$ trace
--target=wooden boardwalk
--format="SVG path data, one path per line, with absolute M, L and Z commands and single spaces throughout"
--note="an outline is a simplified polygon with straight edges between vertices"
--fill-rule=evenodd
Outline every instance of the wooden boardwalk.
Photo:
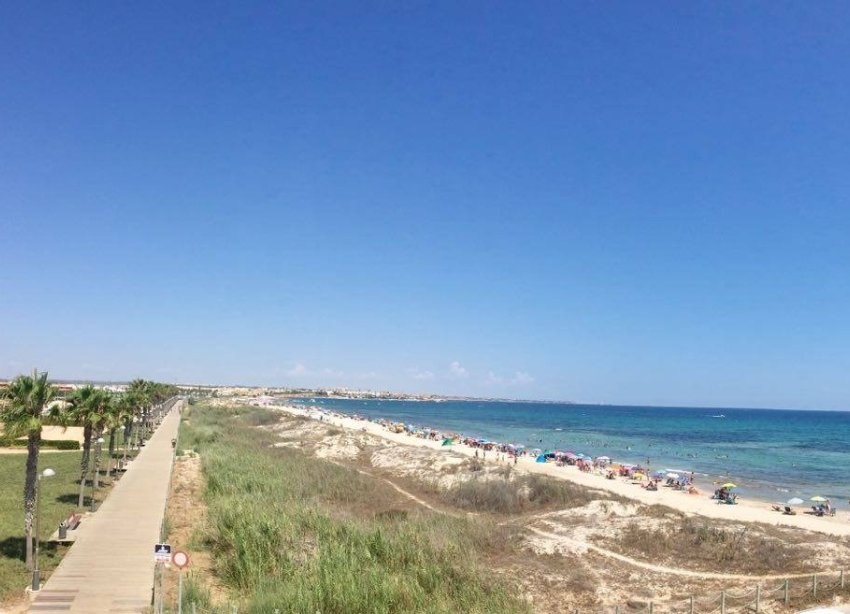
M 159 541 L 161 524 L 168 492 L 173 455 L 171 441 L 177 434 L 179 423 L 179 409 L 183 402 L 179 400 L 115 487 L 97 512 L 85 518 L 77 530 L 79 534 L 70 550 L 39 592 L 30 607 L 32 613 L 55 613 L 64 612 L 128 614 L 146 611 L 151 606 L 154 577 L 153 547 Z

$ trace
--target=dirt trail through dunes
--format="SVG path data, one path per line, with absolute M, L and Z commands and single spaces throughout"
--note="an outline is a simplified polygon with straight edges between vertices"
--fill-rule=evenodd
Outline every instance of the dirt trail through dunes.
M 801 574 L 759 575 L 729 574 L 713 572 L 694 571 L 678 568 L 673 568 L 647 563 L 583 541 L 576 540 L 560 534 L 547 532 L 533 527 L 524 527 L 535 534 L 547 540 L 549 544 L 555 547 L 564 546 L 573 552 L 583 553 L 589 550 L 603 556 L 617 560 L 626 564 L 658 573 L 703 579 L 745 581 L 778 580 L 813 577 L 811 573 Z M 819 574 L 840 572 L 820 571 Z
M 411 493 L 401 488 L 388 479 L 374 475 L 374 474 L 358 468 L 353 468 L 359 473 L 375 479 L 379 479 L 385 482 L 399 493 L 420 505 L 434 512 L 452 515 L 454 514 L 437 509 L 425 501 L 417 497 Z M 348 469 L 352 469 L 352 468 L 342 463 L 333 460 L 325 459 L 341 467 Z
M 737 581 L 756 581 L 779 580 L 801 578 L 811 578 L 812 574 L 752 575 L 696 571 L 678 568 L 673 568 L 644 562 L 592 544 L 555 533 L 548 532 L 529 526 L 523 527 L 538 536 L 547 540 L 547 544 L 556 549 L 560 546 L 565 547 L 573 552 L 582 553 L 589 550 L 608 558 L 613 559 L 631 566 L 658 573 L 698 579 L 726 580 Z M 398 486 L 387 478 L 379 477 L 361 469 L 355 469 L 360 473 L 376 479 L 381 479 L 405 497 L 430 510 L 437 513 L 459 516 L 439 509 Z M 335 463 L 341 466 L 346 466 L 341 463 Z

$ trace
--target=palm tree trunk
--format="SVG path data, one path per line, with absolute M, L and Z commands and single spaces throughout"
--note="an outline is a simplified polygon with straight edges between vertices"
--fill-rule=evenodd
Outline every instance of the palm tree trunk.
M 128 448 L 130 440 L 132 429 L 132 419 L 128 419 L 126 423 L 125 422 L 124 434 L 123 449 L 124 447 L 123 456 L 123 465 L 126 469 L 126 464 L 128 453 Z
M 41 428 L 36 431 L 31 431 L 28 436 L 28 454 L 26 464 L 26 473 L 24 491 L 25 535 L 25 560 L 27 568 L 31 570 L 33 565 L 33 528 L 36 484 L 38 472 L 38 462 L 41 439 Z
M 96 449 L 94 460 L 94 489 L 97 490 L 100 486 L 99 473 L 101 458 L 102 447 L 102 443 L 98 443 Z M 102 427 L 97 429 L 97 435 L 96 439 L 102 439 L 103 429 Z
M 115 453 L 115 449 L 116 435 L 117 427 L 110 428 L 109 436 L 108 455 L 107 468 L 106 472 L 107 476 L 111 475 L 113 466 L 113 460 Z
M 88 471 L 90 456 L 92 433 L 92 426 L 90 422 L 87 422 L 84 426 L 84 433 L 83 450 L 80 467 L 81 473 L 79 494 L 78 501 L 78 508 L 84 508 L 86 477 Z

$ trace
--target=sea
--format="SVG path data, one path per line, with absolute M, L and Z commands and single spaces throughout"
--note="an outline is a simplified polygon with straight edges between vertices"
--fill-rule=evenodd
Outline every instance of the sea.
M 850 498 L 850 412 L 831 411 L 593 405 L 502 401 L 426 401 L 317 398 L 294 399 L 295 404 L 392 421 L 506 443 L 521 444 L 531 448 L 571 451 L 595 457 L 605 455 L 616 461 L 650 465 L 651 469 L 680 473 L 694 473 L 696 483 L 707 489 L 728 481 L 737 483 L 740 496 L 780 503 L 796 496 L 805 500 L 818 495 L 842 504 Z

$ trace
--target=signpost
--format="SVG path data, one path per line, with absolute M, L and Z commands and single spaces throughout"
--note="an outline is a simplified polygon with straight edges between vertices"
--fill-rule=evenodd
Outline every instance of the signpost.
M 179 569 L 178 590 L 178 614 L 182 614 L 182 575 L 183 569 L 189 565 L 189 556 L 185 551 L 177 550 L 171 556 L 171 562 Z
M 154 550 L 154 554 L 155 562 L 160 563 L 167 563 L 171 561 L 172 552 L 171 545 L 166 543 L 160 543 L 155 545 Z
M 163 599 L 161 594 L 162 590 L 163 570 L 163 564 L 167 565 L 170 562 L 172 550 L 171 545 L 167 543 L 157 543 L 154 547 L 154 555 L 156 574 L 159 579 L 159 602 L 154 605 L 154 610 L 156 614 L 162 613 L 163 603 Z

